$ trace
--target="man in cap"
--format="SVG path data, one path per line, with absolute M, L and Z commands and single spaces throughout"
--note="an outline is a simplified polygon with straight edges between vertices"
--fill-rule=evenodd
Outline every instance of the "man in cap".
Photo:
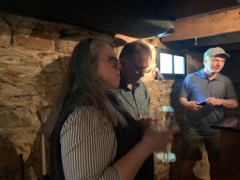
M 218 171 L 220 155 L 220 131 L 210 127 L 210 124 L 220 121 L 224 116 L 224 108 L 234 108 L 238 107 L 238 103 L 236 94 L 234 88 L 230 79 L 220 73 L 220 72 L 224 66 L 226 58 L 231 56 L 222 49 L 223 48 L 218 47 L 208 49 L 204 54 L 203 59 L 204 68 L 197 72 L 188 75 L 184 80 L 182 88 L 180 92 L 180 96 L 179 100 L 182 105 L 186 107 L 187 110 L 186 115 L 186 127 L 183 138 L 183 154 L 182 177 L 183 180 L 189 180 L 194 179 L 193 168 L 196 162 L 202 158 L 202 149 L 204 144 L 208 154 L 208 158 L 210 165 L 210 174 L 211 180 L 219 179 L 219 173 Z

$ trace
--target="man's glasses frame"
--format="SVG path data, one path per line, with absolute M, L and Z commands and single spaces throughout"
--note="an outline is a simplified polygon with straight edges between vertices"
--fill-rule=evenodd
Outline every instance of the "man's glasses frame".
M 149 67 L 146 68 L 135 65 L 132 61 L 129 61 L 132 67 L 135 71 L 137 74 L 144 73 L 149 73 L 151 70 L 151 68 Z

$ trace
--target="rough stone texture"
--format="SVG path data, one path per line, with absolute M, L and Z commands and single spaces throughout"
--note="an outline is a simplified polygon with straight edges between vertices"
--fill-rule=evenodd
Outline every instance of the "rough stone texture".
M 19 156 L 22 153 L 24 162 L 24 175 L 26 180 L 31 179 L 36 179 L 41 176 L 41 136 L 45 121 L 50 109 L 51 109 L 53 100 L 58 91 L 67 67 L 71 52 L 79 40 L 87 36 L 93 36 L 99 33 L 88 31 L 84 29 L 66 24 L 48 22 L 7 13 L 0 12 L 0 179 L 6 178 L 11 179 L 20 179 L 22 175 L 22 165 Z M 166 113 L 162 112 L 161 120 L 167 124 L 171 124 L 178 123 L 181 127 L 184 123 L 184 108 L 178 103 L 178 94 L 183 80 L 155 80 L 156 52 L 157 48 L 150 44 L 153 56 L 151 64 L 151 72 L 147 73 L 143 79 L 151 95 L 151 114 L 154 115 L 155 109 L 161 106 L 167 106 L 171 105 L 174 109 L 173 117 Z M 168 179 L 177 179 L 179 175 L 179 169 L 181 162 L 181 134 L 174 139 L 173 145 L 167 149 L 176 153 L 177 157 L 177 162 L 170 164 L 164 164 L 157 160 L 155 162 L 155 179 L 163 180 Z M 240 89 L 239 80 L 233 77 L 239 77 L 239 72 L 236 67 L 239 67 L 239 59 L 240 55 L 236 54 L 232 64 L 227 65 L 225 71 L 229 76 L 235 80 L 233 82 L 239 95 Z M 202 67 L 202 61 L 200 55 L 187 52 L 188 73 L 196 71 Z M 239 111 L 233 110 L 228 114 L 234 114 L 239 118 Z M 118 45 L 114 52 L 118 55 L 122 47 Z M 194 169 L 198 172 L 198 168 L 206 165 L 201 164 Z M 49 157 L 49 150 L 47 147 L 47 153 Z M 204 170 L 205 175 L 207 170 Z
M 79 32 L 78 36 L 96 34 L 91 32 L 83 33 L 83 29 L 77 28 L 69 25 L 52 23 L 24 17 L 2 13 L 0 17 L 0 48 L 0 77 L 0 160 L 0 179 L 5 178 L 16 179 L 20 178 L 19 167 L 19 154 L 23 155 L 25 175 L 25 179 L 36 179 L 41 176 L 41 135 L 48 113 L 51 108 L 54 97 L 60 86 L 68 64 L 70 53 L 77 43 L 77 38 L 74 42 L 72 36 Z M 65 46 L 62 45 L 56 48 L 56 44 L 63 44 L 68 40 L 67 36 L 71 36 Z
M 0 17 L 0 47 L 10 47 L 11 41 L 11 34 L 12 32 L 10 26 L 5 20 L 4 18 Z
M 24 48 L 36 50 L 43 51 L 54 51 L 55 45 L 53 40 L 46 39 L 37 37 L 31 37 L 33 36 L 28 37 L 22 36 L 17 36 L 15 39 L 15 46 L 23 47 Z

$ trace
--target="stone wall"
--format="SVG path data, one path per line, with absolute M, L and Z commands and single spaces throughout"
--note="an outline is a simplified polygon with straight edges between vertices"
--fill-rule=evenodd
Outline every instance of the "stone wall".
M 41 137 L 46 118 L 52 106 L 53 100 L 58 91 L 67 67 L 71 53 L 76 44 L 84 37 L 97 35 L 98 33 L 67 24 L 43 21 L 38 19 L 11 14 L 4 12 L 0 12 L 0 179 L 8 178 L 13 179 L 20 179 L 24 176 L 26 180 L 40 178 L 42 172 L 41 145 Z M 153 52 L 153 59 L 151 63 L 151 67 L 153 71 L 147 74 L 144 80 L 150 85 L 151 80 L 156 83 L 154 80 L 155 75 L 154 68 L 155 70 L 156 49 L 152 44 L 150 46 Z M 116 54 L 119 54 L 122 46 L 115 48 Z M 47 143 L 48 157 L 49 155 L 48 145 Z
M 0 11 L 0 179 L 20 179 L 24 176 L 26 180 L 31 179 L 38 179 L 41 175 L 41 136 L 45 121 L 49 111 L 51 109 L 53 100 L 58 91 L 67 67 L 71 53 L 76 44 L 84 37 L 97 35 L 99 32 L 94 32 L 78 27 L 67 24 L 50 22 L 3 12 Z M 179 90 L 182 84 L 182 80 L 155 80 L 155 71 L 157 46 L 164 47 L 161 43 L 157 42 L 158 45 L 149 44 L 152 50 L 153 56 L 151 64 L 152 71 L 146 74 L 143 80 L 146 84 L 151 95 L 151 113 L 152 115 L 157 107 L 171 105 L 175 111 L 175 121 L 171 123 L 184 124 L 183 116 L 184 112 L 184 108 L 179 104 L 178 99 Z M 177 137 L 173 145 L 173 150 L 177 155 L 177 162 L 172 164 L 171 172 L 169 173 L 170 164 L 166 164 L 156 161 L 156 179 L 163 180 L 178 178 L 179 168 L 181 161 L 181 137 Z M 202 67 L 201 54 L 187 52 L 188 73 L 198 70 Z M 230 74 L 232 78 L 240 76 L 236 68 L 240 61 L 237 61 L 240 55 L 236 55 L 235 61 L 234 65 L 230 65 L 235 71 L 225 69 Z M 233 84 L 237 86 L 238 95 L 240 91 L 239 80 L 235 78 Z M 118 55 L 122 46 L 115 48 Z M 163 116 L 168 120 L 169 114 L 163 113 Z M 125 41 L 132 41 L 133 39 L 124 38 Z M 239 114 L 236 110 L 232 113 Z M 24 174 L 21 173 L 24 168 Z
M 36 19 L 24 17 L 12 14 L 0 13 L 0 179 L 8 176 L 12 179 L 16 179 L 20 176 L 18 171 L 21 167 L 21 161 L 19 154 L 23 155 L 25 179 L 37 179 L 41 174 L 41 136 L 46 117 L 52 105 L 52 101 L 57 93 L 67 66 L 71 52 L 80 39 L 86 36 L 92 36 L 98 34 L 84 29 L 66 24 L 41 21 Z

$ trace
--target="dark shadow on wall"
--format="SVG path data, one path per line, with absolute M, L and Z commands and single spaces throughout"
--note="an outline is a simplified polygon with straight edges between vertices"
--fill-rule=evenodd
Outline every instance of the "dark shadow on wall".
M 170 179 L 173 180 L 179 180 L 180 175 L 181 171 L 182 157 L 182 134 L 185 124 L 184 118 L 185 114 L 185 110 L 184 106 L 181 105 L 179 101 L 179 94 L 183 81 L 182 79 L 176 79 L 172 85 L 172 90 L 170 96 L 171 106 L 173 107 L 174 111 L 174 117 L 175 121 L 174 124 L 178 124 L 181 129 L 179 133 L 174 136 L 174 138 L 172 142 L 172 152 L 175 153 L 177 161 L 173 163 L 170 164 L 171 168 L 170 169 Z
M 230 58 L 226 60 L 224 67 L 221 72 L 223 74 L 230 78 L 232 82 L 235 89 L 236 93 L 238 97 L 239 103 L 240 105 L 240 79 L 238 78 L 240 75 L 240 52 L 231 52 L 230 54 Z M 240 107 L 239 107 L 235 109 L 229 109 L 225 108 L 225 117 L 235 117 L 239 119 L 240 119 Z
M 41 98 L 40 103 L 37 108 L 37 117 L 41 124 L 41 126 L 38 131 L 35 139 L 32 146 L 31 152 L 28 158 L 25 163 L 25 180 L 32 179 L 32 173 L 36 174 L 39 179 L 42 175 L 42 136 L 45 125 L 46 120 L 48 115 L 51 110 L 57 95 L 60 89 L 69 61 L 70 57 L 64 57 L 58 59 L 54 61 L 50 64 L 46 66 L 42 65 L 42 69 L 41 73 L 34 77 L 34 81 L 36 82 L 35 91 L 36 89 L 37 95 Z M 49 144 L 45 138 L 46 145 L 47 163 L 47 172 L 49 173 L 50 160 L 49 159 Z M 43 54 L 40 56 L 47 56 L 47 54 Z
M 175 118 L 175 123 L 178 125 L 182 128 L 184 128 L 185 124 L 184 115 L 185 117 L 185 110 L 184 106 L 180 104 L 179 99 L 179 94 L 183 83 L 183 79 L 175 79 L 173 84 L 172 85 L 172 90 L 170 94 L 170 101 L 171 101 L 170 103 L 174 110 Z
M 0 148 L 0 179 L 3 180 L 8 180 L 12 179 L 17 180 L 24 180 L 24 167 L 23 163 L 22 154 L 18 154 L 13 143 L 8 140 L 9 139 L 2 137 L 4 136 L 0 136 L 0 143 L 1 141 Z

